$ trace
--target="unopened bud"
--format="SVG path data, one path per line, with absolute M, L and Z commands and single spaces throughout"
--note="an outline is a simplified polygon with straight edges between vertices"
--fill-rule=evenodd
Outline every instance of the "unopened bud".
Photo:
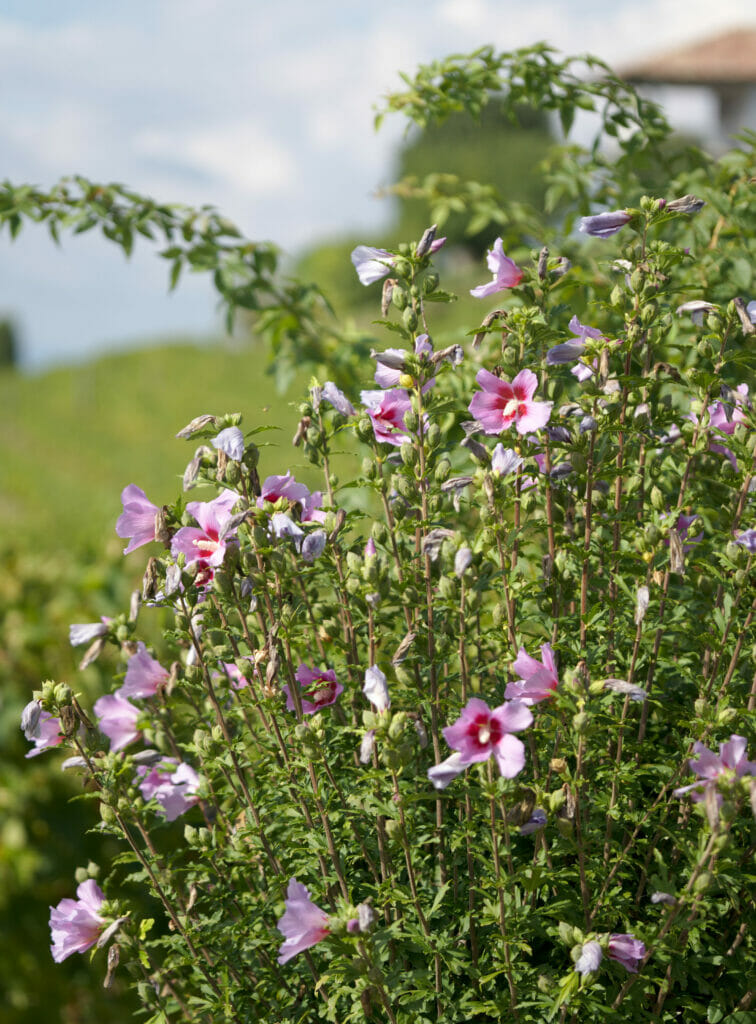
M 438 224 L 434 224 L 425 230 L 421 238 L 416 247 L 415 256 L 421 258 L 428 254 L 435 239 Z
M 429 295 L 437 290 L 439 282 L 439 274 L 432 272 L 425 276 L 423 283 L 423 290 L 424 294 Z
M 407 306 L 403 313 L 403 322 L 406 328 L 411 331 L 414 331 L 417 326 L 418 321 L 417 319 L 417 315 L 413 307 Z
M 400 454 L 402 461 L 405 466 L 412 467 L 417 463 L 417 452 L 412 443 L 408 441 L 404 441 L 401 445 L 400 450 Z
M 589 718 L 586 712 L 579 712 L 572 718 L 573 727 L 578 734 L 583 734 L 586 732 L 589 722 Z

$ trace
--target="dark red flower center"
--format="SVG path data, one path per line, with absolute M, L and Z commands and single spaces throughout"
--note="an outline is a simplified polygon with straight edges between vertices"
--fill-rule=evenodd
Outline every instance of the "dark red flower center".
M 484 714 L 480 714 L 468 725 L 467 734 L 479 749 L 487 749 L 497 744 L 501 739 L 503 735 L 503 731 L 500 723 L 496 719 Z

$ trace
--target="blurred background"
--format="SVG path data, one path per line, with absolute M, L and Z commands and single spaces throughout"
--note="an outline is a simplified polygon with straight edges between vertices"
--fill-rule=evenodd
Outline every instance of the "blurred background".
M 494 186 L 505 199 L 542 208 L 545 185 L 537 168 L 552 140 L 553 126 L 538 111 L 524 111 L 517 128 L 488 108 L 479 127 L 461 115 L 423 134 L 405 133 L 401 119 L 389 117 L 378 134 L 372 129 L 375 106 L 418 64 L 488 44 L 507 50 L 544 40 L 565 53 L 594 53 L 660 101 L 682 137 L 717 153 L 741 127 L 756 128 L 756 21 L 751 0 L 532 0 L 450 0 L 356 4 L 347 1 L 137 0 L 117 6 L 93 0 L 3 0 L 0 17 L 0 178 L 47 188 L 66 174 L 81 174 L 97 182 L 119 182 L 161 201 L 215 206 L 251 240 L 269 239 L 283 248 L 285 270 L 321 284 L 341 318 L 366 332 L 377 315 L 380 287 L 362 288 L 348 259 L 352 247 L 417 239 L 427 225 L 427 205 L 388 188 L 398 179 L 440 171 Z M 12 243 L 8 232 L 0 234 L 0 759 L 0 1014 L 8 1024 L 67 1024 L 127 1020 L 134 1007 L 122 986 L 103 993 L 101 964 L 77 956 L 56 967 L 49 954 L 48 905 L 73 894 L 75 868 L 104 855 L 97 837 L 80 838 L 95 819 L 90 803 L 66 802 L 79 785 L 64 778 L 56 752 L 26 762 L 19 713 L 43 678 L 63 679 L 94 697 L 110 687 L 108 662 L 78 673 L 67 626 L 123 610 L 144 566 L 138 554 L 124 561 L 113 529 L 124 485 L 137 482 L 157 504 L 174 498 L 191 451 L 174 433 L 199 412 L 242 411 L 246 428 L 271 423 L 284 429 L 264 455 L 263 474 L 290 470 L 307 480 L 289 443 L 297 419 L 296 400 L 308 377 L 301 374 L 281 395 L 267 375 L 269 356 L 243 317 L 231 338 L 224 333 L 211 280 L 190 274 L 169 292 L 167 268 L 148 241 L 139 239 L 129 260 L 98 233 L 63 237 L 56 247 L 43 227 L 28 227 Z M 444 255 L 457 292 L 480 282 L 481 258 L 496 231 L 469 232 L 466 219 L 452 215 L 442 230 L 450 239 Z M 453 308 L 439 324 L 450 334 L 468 323 Z

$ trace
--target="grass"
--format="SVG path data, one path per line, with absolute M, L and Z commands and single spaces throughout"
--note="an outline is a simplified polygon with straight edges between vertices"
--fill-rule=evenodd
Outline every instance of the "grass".
M 106 356 L 84 365 L 27 377 L 14 371 L 0 375 L 0 457 L 4 476 L 0 497 L 0 542 L 17 550 L 95 552 L 120 545 L 113 528 L 121 509 L 120 491 L 134 481 L 158 504 L 173 500 L 180 489 L 182 472 L 194 453 L 195 443 L 175 439 L 176 432 L 199 413 L 243 412 L 243 431 L 260 426 L 278 427 L 256 439 L 264 447 L 261 457 L 261 474 L 284 472 L 288 467 L 305 482 L 317 480 L 291 443 L 298 417 L 295 400 L 278 396 L 266 371 L 267 356 L 260 346 L 234 347 L 219 343 L 202 346 L 180 344 Z M 290 393 L 298 399 L 308 381 L 303 376 Z

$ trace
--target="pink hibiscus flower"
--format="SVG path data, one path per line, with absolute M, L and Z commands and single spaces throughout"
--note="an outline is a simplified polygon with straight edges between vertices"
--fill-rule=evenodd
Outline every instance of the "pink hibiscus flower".
M 300 505 L 300 522 L 325 522 L 326 512 L 321 509 L 322 499 L 322 492 L 318 491 L 311 493 L 306 485 L 297 482 L 288 470 L 285 475 L 269 476 L 262 485 L 261 494 L 257 500 L 258 507 L 263 508 L 266 501 L 274 503 L 282 499 L 289 501 L 292 505 Z
M 145 644 L 139 640 L 137 647 L 137 653 L 130 657 L 124 682 L 118 692 L 123 698 L 149 698 L 156 694 L 160 686 L 166 683 L 171 675 L 164 667 L 147 652 Z
M 516 681 L 507 685 L 505 692 L 505 698 L 520 700 L 527 705 L 532 705 L 552 696 L 558 686 L 558 678 L 554 652 L 549 643 L 541 646 L 542 663 L 528 655 L 524 647 L 519 648 L 518 655 L 511 668 L 520 678 Z
M 76 952 L 83 953 L 97 942 L 105 924 L 105 920 L 99 913 L 104 901 L 104 895 L 93 879 L 89 879 L 79 885 L 77 889 L 78 900 L 67 898 L 60 901 L 57 906 L 50 908 L 50 925 L 52 941 L 51 950 L 54 960 L 57 964 Z
M 646 950 L 643 942 L 634 938 L 632 934 L 617 933 L 610 936 L 608 944 L 608 956 L 622 965 L 629 973 L 637 973 L 640 962 L 646 955 Z
M 533 722 L 533 715 L 521 701 L 508 702 L 492 710 L 479 698 L 471 698 L 462 710 L 460 717 L 454 724 L 443 729 L 444 738 L 450 747 L 460 753 L 464 764 L 484 761 L 493 756 L 503 778 L 514 778 L 525 765 L 525 751 L 522 742 L 511 734 L 527 728 Z
M 509 258 L 503 253 L 503 242 L 501 238 L 496 238 L 492 249 L 488 251 L 486 259 L 488 267 L 493 275 L 493 280 L 486 284 L 478 286 L 470 291 L 471 296 L 478 298 L 484 298 L 510 287 L 516 286 L 522 278 L 523 274 L 522 270 Z
M 94 711 L 100 729 L 111 741 L 111 752 L 117 751 L 137 740 L 142 735 L 135 724 L 141 712 L 139 708 L 129 702 L 119 690 L 112 694 L 101 697 L 94 703 Z
M 313 714 L 321 709 L 334 703 L 343 690 L 343 686 L 338 682 L 334 671 L 315 668 L 311 669 L 305 664 L 300 664 L 295 674 L 301 690 L 302 711 L 306 714 Z M 282 687 L 287 696 L 287 710 L 295 711 L 295 705 L 288 683 Z
M 123 508 L 123 512 L 116 522 L 116 534 L 123 539 L 129 539 L 129 543 L 124 550 L 124 554 L 129 553 L 139 547 L 156 539 L 155 519 L 159 511 L 158 507 L 147 498 L 143 490 L 134 484 L 130 484 L 123 490 L 121 497 Z
M 748 384 L 740 384 L 731 392 L 732 398 L 732 403 L 719 401 L 708 406 L 709 420 L 710 426 L 716 433 L 726 436 L 732 436 L 740 423 L 746 422 L 746 416 L 742 410 L 744 406 L 749 407 Z M 726 446 L 711 442 L 708 450 L 724 455 L 728 459 L 737 472 L 737 461 L 733 452 Z
M 188 565 L 198 560 L 203 568 L 214 568 L 220 566 L 224 560 L 228 539 L 235 533 L 234 529 L 230 530 L 227 536 L 220 540 L 220 535 L 225 525 L 231 517 L 232 510 L 239 498 L 238 494 L 231 490 L 225 490 L 219 497 L 210 502 L 191 502 L 187 504 L 187 510 L 199 524 L 199 528 L 191 527 L 183 527 L 176 532 L 171 541 L 171 553 L 175 559 L 182 552 Z
M 61 744 L 64 738 L 62 733 L 60 720 L 42 709 L 38 701 L 32 701 L 27 704 L 22 713 L 21 726 L 26 738 L 34 743 L 34 747 L 24 756 L 28 758 L 34 757 L 46 750 Z
M 277 923 L 278 930 L 284 935 L 285 940 L 279 950 L 278 963 L 282 965 L 298 953 L 313 946 L 329 934 L 328 915 L 310 900 L 309 893 L 306 887 L 291 877 L 288 886 L 284 913 Z
M 366 407 L 372 423 L 376 440 L 382 443 L 387 443 L 399 447 L 405 440 L 409 440 L 404 421 L 405 416 L 411 407 L 410 397 L 405 390 L 397 388 L 386 391 L 361 391 L 361 400 Z
M 468 409 L 487 434 L 498 434 L 515 424 L 518 433 L 522 435 L 545 426 L 550 417 L 552 403 L 532 401 L 538 382 L 535 374 L 526 368 L 519 372 L 511 383 L 482 368 L 475 378 L 483 390 L 475 393 Z
M 143 797 L 147 801 L 154 798 L 160 806 L 164 817 L 169 822 L 173 821 L 198 802 L 197 792 L 200 782 L 199 777 L 192 767 L 172 757 L 165 757 L 158 764 L 151 768 L 141 765 L 137 767 L 137 775 L 143 780 L 138 784 Z
M 700 742 L 694 743 L 693 752 L 698 755 L 698 759 L 689 759 L 688 763 L 690 768 L 698 777 L 697 781 L 689 785 L 676 789 L 672 795 L 679 797 L 691 791 L 692 801 L 699 802 L 705 800 L 707 789 L 715 789 L 720 779 L 732 779 L 756 774 L 756 762 L 752 762 L 747 759 L 747 742 L 745 738 L 736 734 L 732 734 L 729 741 L 720 744 L 718 755 L 711 751 Z M 723 796 L 716 791 L 717 806 L 721 806 Z

